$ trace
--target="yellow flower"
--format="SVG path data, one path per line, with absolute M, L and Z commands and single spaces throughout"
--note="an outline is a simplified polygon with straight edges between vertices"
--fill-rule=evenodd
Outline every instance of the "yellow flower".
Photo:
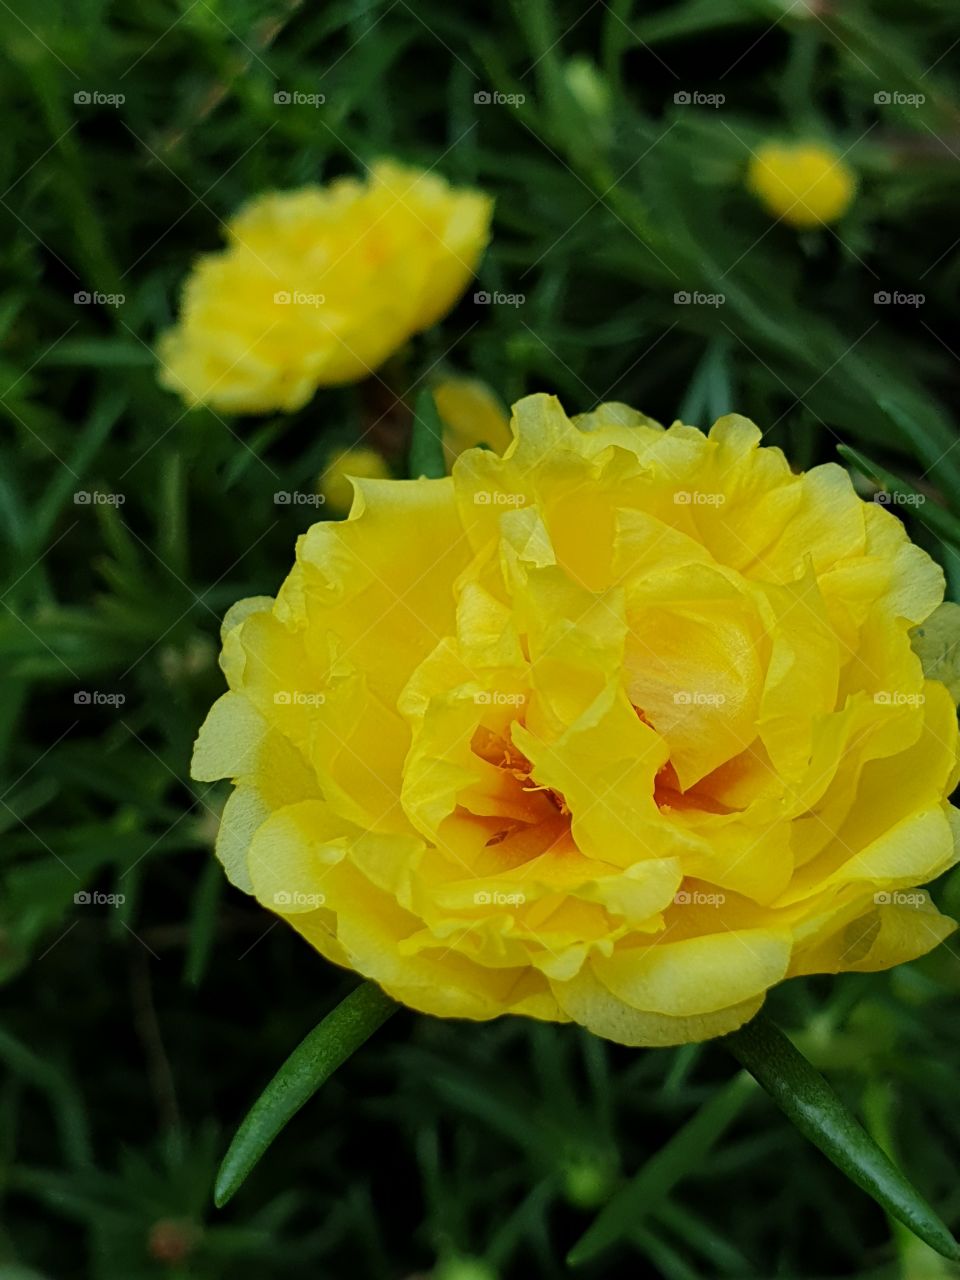
M 850 205 L 856 190 L 856 176 L 832 148 L 816 143 L 788 145 L 770 143 L 761 147 L 751 160 L 747 183 L 771 215 L 801 229 L 813 228 L 840 219 Z
M 492 200 L 480 192 L 453 189 L 438 176 L 382 161 L 373 165 L 367 182 L 345 177 L 330 184 L 262 195 L 243 208 L 230 222 L 226 250 L 199 258 L 185 285 L 180 323 L 159 342 L 160 381 L 192 406 L 203 403 L 225 412 L 294 411 L 306 403 L 318 387 L 352 382 L 372 372 L 412 335 L 433 325 L 453 306 L 473 274 L 489 237 Z
M 383 456 L 371 448 L 359 447 L 337 452 L 331 456 L 317 483 L 318 493 L 323 497 L 328 514 L 341 515 L 349 513 L 354 497 L 352 478 L 374 479 L 380 480 L 389 478 L 390 473 Z
M 955 812 L 945 800 L 959 778 L 956 708 L 944 684 L 925 678 L 909 634 L 941 601 L 943 574 L 884 507 L 859 499 L 845 470 L 831 463 L 797 476 L 750 422 L 731 414 L 705 434 L 678 423 L 667 429 L 617 403 L 570 421 L 555 398 L 536 394 L 515 405 L 509 452 L 466 451 L 446 479 L 361 482 L 349 520 L 317 523 L 299 540 L 296 563 L 276 598 L 243 600 L 224 619 L 222 663 L 230 689 L 213 707 L 195 746 L 194 778 L 234 780 L 217 847 L 231 880 L 288 921 L 327 957 L 374 980 L 400 1001 L 431 1014 L 483 1019 L 509 1012 L 580 1023 L 604 1037 L 632 1045 L 676 1044 L 726 1033 L 756 1013 L 770 987 L 791 975 L 885 968 L 927 952 L 955 928 L 917 887 L 955 863 Z
M 509 420 L 496 396 L 486 384 L 479 380 L 449 376 L 439 381 L 433 389 L 434 400 L 443 429 L 443 446 L 448 471 L 459 455 L 467 449 L 483 445 L 502 455 L 511 442 Z

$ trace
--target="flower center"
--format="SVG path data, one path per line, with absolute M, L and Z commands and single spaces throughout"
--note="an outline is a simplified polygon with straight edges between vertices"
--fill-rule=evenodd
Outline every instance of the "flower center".
M 554 788 L 539 785 L 532 779 L 533 766 L 529 759 L 517 748 L 505 733 L 499 733 L 481 724 L 474 732 L 471 742 L 471 749 L 481 759 L 492 765 L 514 780 L 514 784 L 524 793 L 538 793 L 545 796 L 561 816 L 568 817 L 570 810 L 562 793 Z M 489 843 L 495 843 L 505 838 L 509 830 L 496 835 Z
M 716 799 L 707 789 L 709 775 L 686 791 L 682 790 L 674 765 L 669 758 L 656 774 L 654 784 L 654 800 L 659 810 L 677 810 L 706 812 L 720 814 L 732 812 L 730 808 Z M 655 728 L 642 709 L 634 706 L 637 716 L 651 728 Z

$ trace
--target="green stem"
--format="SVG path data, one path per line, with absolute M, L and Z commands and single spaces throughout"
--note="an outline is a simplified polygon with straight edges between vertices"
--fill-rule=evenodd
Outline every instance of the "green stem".
M 932 1208 L 866 1132 L 822 1076 L 806 1060 L 780 1030 L 761 1014 L 741 1029 L 724 1038 L 721 1042 L 759 1083 L 802 1134 L 820 1149 L 837 1168 L 870 1195 L 879 1205 L 942 1256 L 960 1262 L 960 1246 Z
M 214 1203 L 221 1208 L 231 1199 L 277 1135 L 318 1089 L 397 1009 L 396 1003 L 373 983 L 365 982 L 333 1009 L 293 1052 L 270 1082 L 239 1127 L 219 1169 L 214 1190 Z

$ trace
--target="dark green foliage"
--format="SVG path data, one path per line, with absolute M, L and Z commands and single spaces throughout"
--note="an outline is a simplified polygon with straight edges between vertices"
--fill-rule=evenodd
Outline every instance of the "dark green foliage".
M 424 2 L 253 0 L 13 0 L 0 6 L 0 259 L 0 978 L 0 1280 L 106 1280 L 441 1276 L 565 1276 L 567 1254 L 623 1180 L 640 1172 L 685 1124 L 706 1135 L 703 1148 L 670 1147 L 670 1184 L 610 1250 L 577 1274 L 940 1280 L 955 1273 L 900 1231 L 795 1132 L 759 1090 L 729 1092 L 730 1058 L 716 1045 L 640 1054 L 602 1043 L 571 1027 L 437 1022 L 400 1013 L 345 1065 L 281 1135 L 224 1212 L 211 1205 L 215 1171 L 242 1116 L 284 1059 L 353 983 L 221 878 L 210 848 L 225 790 L 189 781 L 191 740 L 223 683 L 215 665 L 219 619 L 236 598 L 275 591 L 316 508 L 273 502 L 277 491 L 310 491 L 330 449 L 364 438 L 404 471 L 418 389 L 443 368 L 486 378 L 506 402 L 534 389 L 558 392 L 572 412 L 617 398 L 667 422 L 679 414 L 701 426 L 730 409 L 753 416 L 798 467 L 833 459 L 842 441 L 867 493 L 871 476 L 927 501 L 898 507 L 915 537 L 942 561 L 957 599 L 960 460 L 956 434 L 960 176 L 954 6 L 944 0 L 781 4 L 771 0 Z M 477 288 L 525 298 L 521 305 L 462 303 L 364 385 L 321 394 L 296 416 L 232 419 L 185 409 L 156 384 L 153 343 L 175 313 L 178 287 L 195 255 L 220 244 L 224 221 L 249 194 L 350 172 L 381 153 L 418 163 L 496 195 L 495 234 Z M 958 946 L 897 972 L 793 983 L 775 993 L 770 1009 L 954 1231 L 960 1226 L 960 1042 Z M 858 199 L 837 227 L 801 234 L 773 222 L 743 186 L 749 154 L 763 138 L 813 135 L 833 141 L 860 176 Z M 275 104 L 277 90 L 326 95 L 323 108 Z M 934 890 L 945 910 L 960 913 L 957 874 Z M 683 91 L 726 95 L 719 108 L 673 101 Z M 920 306 L 874 304 L 876 292 L 925 295 Z M 79 292 L 125 295 L 121 306 L 75 304 Z M 724 294 L 722 306 L 676 303 L 676 293 Z M 876 93 L 925 96 L 922 105 L 875 104 Z M 474 102 L 479 94 L 525 95 L 523 103 Z

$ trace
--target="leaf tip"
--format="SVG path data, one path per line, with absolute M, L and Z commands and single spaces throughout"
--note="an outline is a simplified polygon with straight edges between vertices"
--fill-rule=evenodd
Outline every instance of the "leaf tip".
M 216 1209 L 223 1209 L 229 1201 L 231 1197 L 231 1192 L 229 1188 L 222 1186 L 219 1183 L 215 1185 L 213 1192 L 213 1202 Z
M 214 1184 L 212 1197 L 214 1205 L 217 1209 L 222 1209 L 232 1199 L 242 1182 L 242 1178 L 238 1180 L 230 1159 L 231 1153 L 229 1150 L 218 1170 Z

